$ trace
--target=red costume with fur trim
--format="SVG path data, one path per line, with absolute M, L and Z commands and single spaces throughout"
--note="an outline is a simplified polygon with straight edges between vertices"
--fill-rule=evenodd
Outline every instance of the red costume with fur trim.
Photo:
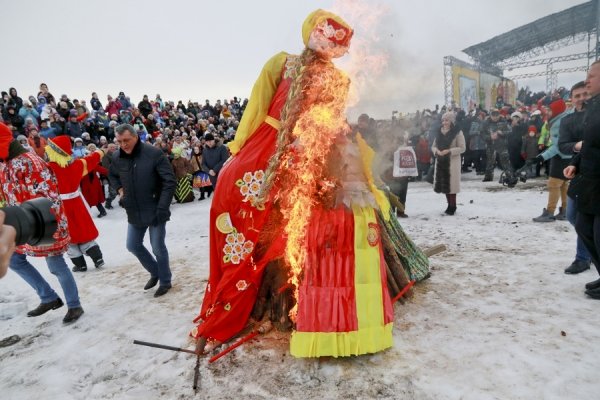
M 65 208 L 71 239 L 71 243 L 78 244 L 89 242 L 96 239 L 99 234 L 95 225 L 92 219 L 88 208 L 84 202 L 79 188 L 82 177 L 86 176 L 90 170 L 94 170 L 101 160 L 101 154 L 97 151 L 85 157 L 74 160 L 64 167 L 55 162 L 49 162 L 49 166 L 56 176 L 58 183 L 58 189 Z M 49 148 L 55 148 L 57 146 L 63 151 L 70 156 L 73 154 L 69 136 L 60 136 L 49 140 Z

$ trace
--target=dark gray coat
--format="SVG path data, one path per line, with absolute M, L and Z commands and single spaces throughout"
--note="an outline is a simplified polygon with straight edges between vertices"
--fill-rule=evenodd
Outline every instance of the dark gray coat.
M 149 226 L 158 224 L 168 221 L 170 216 L 169 208 L 176 188 L 176 179 L 171 165 L 168 159 L 161 150 L 138 140 L 131 154 L 127 154 L 121 150 L 115 151 L 112 157 L 109 176 L 111 186 L 116 190 L 122 188 L 124 193 L 122 200 L 122 205 L 126 210 L 129 224 L 140 226 Z
M 215 172 L 215 176 L 209 176 L 209 178 L 214 187 L 216 187 L 217 178 L 219 173 L 225 162 L 229 157 L 229 151 L 225 145 L 218 144 L 211 148 L 207 146 L 204 147 L 202 155 L 202 165 L 201 167 L 204 172 L 208 173 L 211 169 Z

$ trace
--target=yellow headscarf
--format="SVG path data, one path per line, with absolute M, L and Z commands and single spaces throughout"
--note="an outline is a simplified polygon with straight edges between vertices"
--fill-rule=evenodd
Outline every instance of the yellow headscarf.
M 309 39 L 312 32 L 319 24 L 325 20 L 329 19 L 334 21 L 349 31 L 349 37 L 351 37 L 353 33 L 353 29 L 340 17 L 330 12 L 321 9 L 317 9 L 310 14 L 308 16 L 303 23 L 302 32 L 303 41 L 306 47 L 308 45 Z

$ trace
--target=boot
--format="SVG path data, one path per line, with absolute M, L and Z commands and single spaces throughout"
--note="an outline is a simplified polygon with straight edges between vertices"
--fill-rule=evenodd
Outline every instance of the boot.
M 64 304 L 60 297 L 55 300 L 47 303 L 41 303 L 34 309 L 29 311 L 27 314 L 28 317 L 34 317 L 42 315 L 48 311 L 57 309 L 63 306 Z
M 79 319 L 84 312 L 84 311 L 81 307 L 78 307 L 74 308 L 69 308 L 67 312 L 67 313 L 63 319 L 63 324 L 68 324 L 74 322 Z
M 545 207 L 543 210 L 543 213 L 539 216 L 535 218 L 531 219 L 535 222 L 554 222 L 555 220 L 553 213 L 548 212 L 548 211 Z
M 454 215 L 456 211 L 457 207 L 455 206 L 448 205 L 447 209 L 445 210 L 445 214 L 450 215 Z
M 104 207 L 103 207 L 102 203 L 98 203 L 97 208 L 98 209 L 100 213 L 98 214 L 98 218 L 101 218 L 107 215 L 107 213 Z
M 489 182 L 493 181 L 493 177 L 487 176 L 486 175 L 482 181 L 483 182 Z
M 94 245 L 87 250 L 86 253 L 94 262 L 96 268 L 99 268 L 105 265 L 103 258 L 102 253 L 98 245 Z
M 567 274 L 577 274 L 585 271 L 589 269 L 590 269 L 590 261 L 576 260 L 567 268 L 563 271 Z
M 73 261 L 74 266 L 72 269 L 73 272 L 83 272 L 87 271 L 87 267 L 86 262 L 83 255 L 81 255 L 81 256 L 73 258 L 71 258 L 72 263 Z
M 556 221 L 557 220 L 563 221 L 567 219 L 566 216 L 566 211 L 563 207 L 559 207 L 559 212 L 555 217 Z
M 106 200 L 105 204 L 105 208 L 108 209 L 113 209 L 112 202 L 112 200 Z

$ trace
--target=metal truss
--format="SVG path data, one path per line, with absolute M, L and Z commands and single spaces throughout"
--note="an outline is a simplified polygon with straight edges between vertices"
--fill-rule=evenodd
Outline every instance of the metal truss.
M 595 52 L 591 52 L 577 53 L 569 55 L 546 58 L 537 59 L 525 61 L 520 61 L 510 63 L 506 61 L 500 63 L 497 65 L 505 70 L 510 70 L 535 66 L 540 65 L 544 65 L 551 64 L 559 62 L 564 62 L 577 60 L 584 59 L 595 58 Z
M 548 64 L 548 67 L 546 71 L 542 71 L 531 73 L 522 74 L 509 76 L 507 78 L 512 80 L 519 79 L 523 79 L 544 76 L 556 75 L 561 73 L 565 73 L 581 71 L 587 71 L 588 68 L 587 65 L 568 68 L 556 69 L 552 69 L 551 64 Z

